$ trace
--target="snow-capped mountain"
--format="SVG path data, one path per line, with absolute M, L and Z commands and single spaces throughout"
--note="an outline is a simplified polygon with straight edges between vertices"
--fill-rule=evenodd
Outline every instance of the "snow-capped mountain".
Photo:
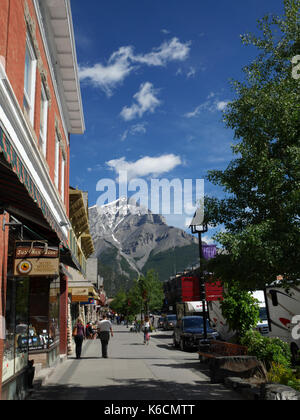
M 180 271 L 197 261 L 198 255 L 198 242 L 196 238 L 180 229 L 168 226 L 164 217 L 160 215 L 152 214 L 149 210 L 137 205 L 126 198 L 121 198 L 116 201 L 100 207 L 94 206 L 89 208 L 90 228 L 95 247 L 95 255 L 99 260 L 101 265 L 107 267 L 112 271 L 128 279 L 129 286 L 133 278 L 151 268 L 155 269 L 159 272 L 161 281 L 166 279 L 176 271 Z M 116 285 L 109 285 L 110 279 L 104 277 L 106 290 L 116 291 Z

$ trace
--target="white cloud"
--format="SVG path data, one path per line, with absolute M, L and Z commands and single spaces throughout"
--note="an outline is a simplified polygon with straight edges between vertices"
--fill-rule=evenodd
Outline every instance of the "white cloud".
M 120 114 L 125 121 L 129 121 L 136 118 L 140 118 L 147 112 L 153 113 L 157 107 L 161 104 L 160 100 L 156 97 L 157 91 L 150 82 L 145 82 L 147 83 L 142 84 L 139 91 L 133 96 L 136 101 L 131 107 L 124 107 Z
M 218 110 L 220 111 L 224 111 L 227 105 L 228 105 L 228 101 L 221 101 L 216 104 Z
M 216 243 L 210 236 L 206 235 L 202 237 L 203 242 L 204 242 L 208 245 L 215 245 Z
M 200 105 L 196 107 L 195 110 L 185 114 L 183 115 L 187 118 L 193 118 L 199 116 L 202 108 L 203 108 L 203 105 Z
M 134 54 L 134 50 L 132 46 L 128 46 L 122 47 L 111 55 L 106 65 L 98 63 L 92 66 L 79 66 L 79 76 L 81 80 L 88 80 L 95 86 L 100 88 L 109 96 L 113 95 L 113 90 L 140 65 L 155 66 L 165 66 L 172 61 L 183 61 L 187 59 L 189 55 L 191 42 L 181 43 L 178 38 L 175 37 L 170 40 L 163 43 L 160 47 L 153 49 L 150 53 L 137 55 Z
M 194 77 L 196 73 L 196 69 L 194 67 L 190 67 L 190 68 L 187 74 L 187 78 L 189 78 Z
M 216 98 L 216 94 L 212 91 L 208 96 L 206 101 L 198 106 L 192 111 L 185 114 L 183 115 L 187 118 L 193 118 L 197 117 L 203 112 L 207 111 L 209 112 L 224 111 L 229 102 L 230 101 L 220 101 L 220 100 Z
M 173 38 L 172 40 L 164 42 L 161 46 L 155 49 L 150 53 L 143 55 L 133 56 L 131 57 L 133 61 L 151 66 L 166 66 L 168 62 L 173 61 L 183 61 L 187 59 L 189 55 L 191 42 L 181 43 L 177 38 Z
M 146 132 L 146 123 L 142 123 L 134 125 L 133 126 L 126 130 L 125 131 L 121 137 L 121 141 L 125 141 L 129 135 L 145 134 Z
M 147 156 L 140 159 L 135 162 L 127 162 L 125 156 L 119 159 L 113 160 L 106 162 L 107 166 L 118 174 L 122 171 L 126 171 L 127 173 L 128 180 L 141 177 L 146 177 L 152 175 L 156 176 L 172 171 L 176 167 L 182 163 L 180 157 L 173 154 L 169 154 L 167 155 L 163 155 L 159 157 L 151 157 Z
M 79 67 L 79 76 L 81 80 L 89 79 L 93 85 L 100 88 L 109 96 L 111 96 L 113 90 L 118 84 L 122 83 L 127 76 L 133 71 L 134 67 L 130 63 L 129 58 L 132 52 L 131 47 L 124 48 L 123 47 L 113 54 L 109 60 L 108 64 L 105 66 L 100 63 L 96 64 L 91 67 Z

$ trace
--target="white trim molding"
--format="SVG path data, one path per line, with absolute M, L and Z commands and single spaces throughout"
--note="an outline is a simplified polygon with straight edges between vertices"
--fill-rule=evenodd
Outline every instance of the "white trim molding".
M 54 87 L 59 106 L 60 113 L 64 116 L 66 126 L 64 126 L 65 132 L 72 134 L 84 134 L 85 128 L 82 101 L 78 73 L 78 68 L 70 2 L 69 0 L 33 0 L 49 66 Z

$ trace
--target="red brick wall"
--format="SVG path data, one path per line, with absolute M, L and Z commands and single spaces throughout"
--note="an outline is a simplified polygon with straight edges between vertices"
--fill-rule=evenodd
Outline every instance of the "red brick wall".
M 51 105 L 48 111 L 48 121 L 47 154 L 46 158 L 49 168 L 49 174 L 54 183 L 55 147 L 55 115 L 59 122 L 60 133 L 66 149 L 68 152 L 67 141 L 64 133 L 63 126 L 58 104 L 56 98 L 54 86 L 47 60 L 46 54 L 32 0 L 0 0 L 0 56 L 4 57 L 6 65 L 6 72 L 20 106 L 23 110 L 24 82 L 25 54 L 26 40 L 25 2 L 27 3 L 31 17 L 35 22 L 36 26 L 35 35 L 37 41 L 42 62 L 47 74 L 47 82 L 49 87 L 51 98 Z M 41 75 L 37 66 L 36 83 L 34 121 L 33 128 L 37 143 L 39 138 L 40 114 L 41 88 Z M 67 206 L 69 200 L 67 183 L 66 185 L 65 194 L 65 205 Z M 67 160 L 65 181 L 67 182 L 69 170 L 69 160 Z
M 0 56 L 4 57 L 5 58 L 6 57 L 7 39 L 7 27 L 9 8 L 9 1 L 11 0 L 1 0 L 1 4 L 0 23 Z
M 0 315 L 4 317 L 5 315 L 6 292 L 7 270 L 7 259 L 8 241 L 8 237 L 9 227 L 5 227 L 5 233 L 2 228 L 3 224 L 3 219 L 7 224 L 9 221 L 9 216 L 6 212 L 6 215 L 0 214 L 0 298 L 1 296 L 0 303 Z M 0 399 L 1 401 L 2 379 L 3 354 L 4 344 L 4 340 L 0 339 Z

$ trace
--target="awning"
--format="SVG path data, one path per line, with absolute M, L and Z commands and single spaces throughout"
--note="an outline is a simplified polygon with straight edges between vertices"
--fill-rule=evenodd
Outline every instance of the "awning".
M 61 246 L 60 249 L 60 259 L 61 263 L 62 263 L 77 270 L 81 272 L 82 270 L 80 264 L 72 252 L 69 248 L 65 246 Z

